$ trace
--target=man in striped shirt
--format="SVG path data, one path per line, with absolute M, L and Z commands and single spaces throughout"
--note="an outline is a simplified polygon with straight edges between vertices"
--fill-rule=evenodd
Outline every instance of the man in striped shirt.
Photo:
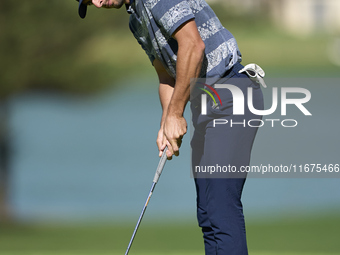
M 129 26 L 131 31 L 148 56 L 159 77 L 159 93 L 162 109 L 161 123 L 157 139 L 160 156 L 167 145 L 168 147 L 167 156 L 170 160 L 173 155 L 178 156 L 183 137 L 187 131 L 187 123 L 183 116 L 184 110 L 190 98 L 190 82 L 192 78 L 212 79 L 216 83 L 231 82 L 245 92 L 248 86 L 254 88 L 253 101 L 258 109 L 263 108 L 263 99 L 260 87 L 249 79 L 247 75 L 238 72 L 242 69 L 241 60 L 241 55 L 234 37 L 221 23 L 213 11 L 204 0 L 79 0 L 79 16 L 85 18 L 87 6 L 92 4 L 99 8 L 119 8 L 125 5 L 130 16 Z M 207 178 L 200 176 L 195 176 L 195 182 L 197 194 L 197 218 L 203 233 L 206 255 L 248 255 L 246 240 L 245 226 L 241 198 L 245 178 L 243 174 L 240 178 L 230 178 L 230 176 L 218 176 L 218 178 Z M 232 95 L 225 90 L 218 92 L 221 96 L 221 106 L 208 104 L 208 115 L 202 116 L 199 111 L 200 105 L 199 97 L 191 95 L 192 120 L 195 130 L 191 144 L 193 154 L 192 165 L 249 165 L 250 153 L 257 129 L 248 127 L 223 129 L 219 127 L 212 128 L 213 118 L 232 117 Z M 250 119 L 254 116 L 246 111 L 244 119 Z

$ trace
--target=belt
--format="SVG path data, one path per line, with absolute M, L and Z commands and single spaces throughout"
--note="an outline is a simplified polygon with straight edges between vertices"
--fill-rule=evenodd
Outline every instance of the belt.
M 244 66 L 238 62 L 235 64 L 234 64 L 232 68 L 226 71 L 224 75 L 223 74 L 222 78 L 230 78 L 236 74 L 237 73 L 244 68 Z

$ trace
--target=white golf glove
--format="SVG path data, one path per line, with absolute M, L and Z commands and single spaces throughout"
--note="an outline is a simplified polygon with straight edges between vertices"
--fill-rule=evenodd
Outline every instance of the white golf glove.
M 256 64 L 249 64 L 239 71 L 239 73 L 247 72 L 246 73 L 252 81 L 256 81 L 255 82 L 260 84 L 265 88 L 267 88 L 267 86 L 264 81 L 263 77 L 265 76 L 265 72 L 264 71 L 261 67 Z

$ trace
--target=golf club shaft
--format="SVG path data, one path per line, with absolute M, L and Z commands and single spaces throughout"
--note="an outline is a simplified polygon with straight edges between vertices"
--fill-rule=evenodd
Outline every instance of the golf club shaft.
M 165 148 L 160 159 L 155 175 L 153 181 L 152 186 L 150 190 L 149 194 L 143 208 L 138 220 L 135 228 L 131 238 L 129 244 L 125 253 L 125 255 L 128 255 L 130 249 L 142 219 L 145 212 L 148 204 L 153 192 L 156 185 L 164 167 L 167 158 L 166 154 L 167 148 L 166 146 Z

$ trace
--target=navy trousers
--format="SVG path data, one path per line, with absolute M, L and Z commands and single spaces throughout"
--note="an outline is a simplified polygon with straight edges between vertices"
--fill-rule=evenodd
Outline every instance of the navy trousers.
M 246 173 L 230 173 L 226 172 L 216 173 L 197 173 L 197 169 L 202 169 L 209 166 L 232 167 L 239 170 L 241 166 L 248 166 L 253 142 L 258 129 L 256 123 L 262 117 L 249 112 L 247 105 L 247 87 L 253 87 L 253 106 L 259 110 L 263 109 L 263 95 L 259 84 L 250 80 L 247 75 L 237 73 L 243 66 L 237 63 L 232 70 L 228 72 L 226 76 L 217 82 L 217 84 L 232 84 L 241 89 L 245 97 L 245 115 L 233 115 L 233 98 L 231 92 L 227 89 L 216 89 L 223 104 L 216 106 L 212 98 L 207 99 L 207 115 L 201 115 L 201 97 L 191 100 L 192 120 L 194 130 L 191 142 L 192 152 L 192 170 L 194 174 L 197 196 L 197 217 L 199 225 L 202 229 L 206 255 L 248 255 L 245 224 L 241 199 L 242 192 L 246 178 Z M 221 123 L 229 123 L 216 125 L 216 120 L 221 120 Z M 252 120 L 249 126 L 248 120 Z

